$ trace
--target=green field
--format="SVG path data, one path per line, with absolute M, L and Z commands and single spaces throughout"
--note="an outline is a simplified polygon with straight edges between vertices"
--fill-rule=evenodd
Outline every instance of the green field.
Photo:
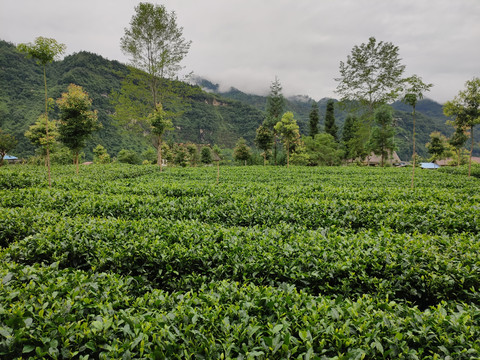
M 410 190 L 410 169 L 345 167 L 290 167 L 223 167 L 217 185 L 216 168 L 167 168 L 163 173 L 153 166 L 110 165 L 82 167 L 78 177 L 71 166 L 52 168 L 53 188 L 48 188 L 43 167 L 9 166 L 0 168 L 0 358 L 108 359 L 480 359 L 480 178 L 463 176 L 462 171 L 416 171 L 416 189 Z

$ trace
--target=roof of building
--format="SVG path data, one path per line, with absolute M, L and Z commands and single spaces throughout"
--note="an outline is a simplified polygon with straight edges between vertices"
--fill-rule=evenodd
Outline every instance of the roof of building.
M 380 164 L 381 162 L 381 156 L 374 153 L 372 153 L 367 157 L 366 161 L 371 164 Z M 392 163 L 399 163 L 402 161 L 401 160 L 396 152 L 394 151 L 392 155 L 390 156 L 385 157 L 384 161 L 387 163 L 387 162 Z
M 440 166 L 434 163 L 430 163 L 432 162 L 428 163 L 420 163 L 421 168 L 424 169 L 436 169 L 440 168 Z

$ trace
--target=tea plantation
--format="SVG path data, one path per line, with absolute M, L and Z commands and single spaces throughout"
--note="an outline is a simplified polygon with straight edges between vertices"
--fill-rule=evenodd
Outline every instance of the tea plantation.
M 329 168 L 224 167 L 217 185 L 216 168 L 168 168 L 162 173 L 154 166 L 108 165 L 82 167 L 78 177 L 71 166 L 52 168 L 53 187 L 49 189 L 44 167 L 12 166 L 0 167 L 0 359 L 465 359 L 480 359 L 480 178 L 464 176 L 461 171 L 416 171 L 416 189 L 410 190 L 410 169 L 341 167 Z

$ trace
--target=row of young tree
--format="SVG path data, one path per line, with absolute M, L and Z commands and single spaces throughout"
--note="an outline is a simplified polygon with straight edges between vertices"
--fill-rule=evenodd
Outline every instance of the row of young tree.
M 394 149 L 392 120 L 392 111 L 388 104 L 400 98 L 412 107 L 413 132 L 412 137 L 413 161 L 415 165 L 415 109 L 417 103 L 431 87 L 418 76 L 403 77 L 405 66 L 400 63 L 398 47 L 388 42 L 378 42 L 372 36 L 367 43 L 354 47 L 346 62 L 340 62 L 340 74 L 336 91 L 340 96 L 342 105 L 350 110 L 351 115 L 347 117 L 340 140 L 334 117 L 334 102 L 328 103 L 324 133 L 318 130 L 318 104 L 312 104 L 308 136 L 301 136 L 292 112 L 284 112 L 285 102 L 278 79 L 272 83 L 271 93 L 267 100 L 265 120 L 257 130 L 255 143 L 262 152 L 265 164 L 268 158 L 276 165 L 282 142 L 288 167 L 291 162 L 302 164 L 337 164 L 339 159 L 362 159 L 374 152 L 382 157 L 382 163 Z M 119 125 L 137 129 L 154 139 L 153 143 L 157 150 L 157 164 L 162 165 L 163 137 L 166 132 L 174 129 L 173 120 L 184 111 L 184 99 L 175 89 L 171 89 L 165 80 L 174 78 L 180 69 L 180 63 L 187 53 L 191 43 L 183 38 L 183 28 L 177 25 L 175 13 L 167 11 L 164 6 L 140 2 L 135 8 L 135 13 L 121 40 L 121 49 L 130 58 L 131 70 L 121 89 L 114 98 L 115 106 L 114 117 Z M 91 102 L 81 88 L 71 85 L 65 99 L 59 99 L 56 104 L 60 109 L 60 120 L 58 124 L 59 139 L 75 153 L 84 145 L 84 138 L 80 130 L 66 127 L 67 119 L 91 124 L 80 127 L 88 133 L 99 127 L 95 112 L 90 110 Z M 452 124 L 455 128 L 455 138 L 452 143 L 459 144 L 469 133 L 473 150 L 473 129 L 480 121 L 480 79 L 474 78 L 459 95 L 445 105 L 445 114 L 453 119 Z M 37 38 L 34 44 L 20 44 L 18 49 L 37 59 L 44 71 L 45 89 L 45 134 L 40 144 L 45 147 L 49 182 L 50 184 L 50 147 L 53 142 L 54 125 L 48 121 L 49 105 L 46 82 L 45 66 L 65 51 L 65 46 L 52 39 Z M 413 187 L 415 166 L 413 167 L 412 182 Z
M 426 83 L 417 75 L 403 77 L 405 66 L 401 64 L 398 47 L 388 42 L 377 42 L 373 36 L 368 42 L 354 47 L 346 62 L 340 62 L 340 76 L 335 79 L 338 83 L 336 91 L 341 97 L 340 105 L 349 110 L 340 139 L 334 116 L 334 101 L 328 102 L 325 118 L 325 128 L 323 133 L 319 133 L 318 127 L 319 119 L 317 103 L 313 102 L 311 111 L 308 136 L 301 137 L 296 124 L 291 113 L 284 113 L 285 101 L 278 78 L 272 83 L 270 95 L 267 99 L 266 116 L 262 125 L 258 128 L 255 143 L 258 148 L 262 150 L 265 162 L 269 156 L 276 165 L 278 148 L 278 139 L 283 139 L 287 158 L 287 167 L 290 152 L 292 152 L 292 160 L 297 163 L 310 165 L 323 164 L 338 164 L 341 160 L 366 159 L 373 153 L 380 156 L 382 166 L 395 149 L 394 134 L 395 136 L 393 109 L 388 105 L 399 99 L 412 107 L 412 158 L 413 166 L 411 184 L 413 188 L 416 160 L 416 104 L 433 85 Z M 473 133 L 475 125 L 480 124 L 480 78 L 474 78 L 466 82 L 465 87 L 455 98 L 444 105 L 444 114 L 452 119 L 449 124 L 456 128 L 448 143 L 458 155 L 469 137 L 470 145 L 469 177 L 474 143 Z

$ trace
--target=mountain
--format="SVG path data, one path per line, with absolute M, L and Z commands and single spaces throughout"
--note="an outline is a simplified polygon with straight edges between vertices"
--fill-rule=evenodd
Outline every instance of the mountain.
M 113 157 L 123 148 L 141 152 L 152 146 L 150 140 L 142 135 L 124 131 L 115 124 L 111 116 L 115 110 L 112 104 L 112 93 L 120 90 L 122 82 L 129 70 L 127 66 L 116 61 L 111 61 L 92 53 L 83 51 L 66 57 L 62 60 L 47 65 L 47 76 L 48 96 L 54 99 L 59 98 L 71 82 L 82 86 L 92 100 L 92 108 L 98 110 L 98 117 L 103 126 L 101 130 L 93 134 L 85 149 L 86 159 L 92 159 L 92 149 L 98 144 L 102 144 Z M 166 141 L 204 143 L 217 144 L 222 147 L 233 148 L 238 138 L 243 137 L 252 145 L 256 129 L 263 120 L 264 116 L 262 111 L 245 103 L 203 91 L 196 86 L 178 82 L 177 86 L 188 87 L 194 89 L 186 99 L 187 105 L 183 115 L 174 119 L 175 131 L 169 132 Z M 42 67 L 18 52 L 13 44 L 0 40 L 0 128 L 16 137 L 19 143 L 12 153 L 19 157 L 26 157 L 34 154 L 34 147 L 23 134 L 37 119 L 44 112 L 44 88 Z
M 222 147 L 233 148 L 237 140 L 243 136 L 252 147 L 257 127 L 263 122 L 265 115 L 266 96 L 243 93 L 240 89 L 231 88 L 225 91 L 213 82 L 197 77 L 194 85 L 176 81 L 174 86 L 188 88 L 183 115 L 174 119 L 175 130 L 168 133 L 165 140 L 169 142 L 188 142 L 217 144 Z M 92 53 L 82 51 L 72 55 L 66 56 L 63 60 L 47 65 L 47 81 L 50 98 L 58 99 L 71 82 L 84 87 L 93 101 L 93 108 L 97 110 L 99 119 L 103 126 L 88 142 L 85 151 L 87 160 L 93 158 L 92 149 L 99 144 L 103 145 L 111 155 L 115 156 L 122 149 L 131 149 L 140 153 L 152 146 L 150 139 L 140 134 L 125 131 L 117 126 L 111 116 L 115 110 L 112 104 L 112 93 L 121 89 L 122 81 L 129 72 L 129 67 L 116 61 L 111 61 Z M 34 123 L 43 111 L 44 101 L 43 69 L 32 60 L 17 52 L 13 44 L 0 40 L 0 129 L 17 136 L 19 143 L 12 153 L 20 158 L 34 154 L 34 147 L 23 135 L 30 125 Z M 446 120 L 442 112 L 442 105 L 427 99 L 419 102 L 417 106 L 417 132 L 418 154 L 426 155 L 425 145 L 429 140 L 429 134 L 434 131 L 439 131 L 449 136 L 454 130 L 445 124 Z M 411 108 L 400 102 L 394 103 L 397 132 L 395 140 L 398 147 L 398 153 L 402 159 L 409 159 L 411 155 L 411 135 L 412 131 Z M 314 99 L 304 95 L 286 98 L 286 110 L 293 112 L 299 125 L 301 134 L 307 134 L 309 115 Z M 341 131 L 347 112 L 337 105 L 335 111 L 336 122 Z M 320 112 L 320 120 L 319 129 L 323 128 L 326 105 L 329 99 L 324 98 L 317 101 Z
M 443 115 L 442 105 L 430 99 L 424 99 L 419 101 L 416 107 L 416 127 L 417 153 L 422 156 L 428 156 L 425 144 L 429 142 L 431 132 L 438 131 L 449 137 L 453 132 L 453 128 L 445 123 L 449 119 Z M 413 129 L 412 108 L 402 102 L 398 101 L 392 104 L 397 132 L 395 140 L 398 153 L 401 159 L 410 159 L 412 152 L 412 135 Z M 241 101 L 255 107 L 260 110 L 264 111 L 267 98 L 266 96 L 255 95 L 244 93 L 240 90 L 235 88 L 231 88 L 227 91 L 222 91 L 219 85 L 208 80 L 197 77 L 195 80 L 198 85 L 206 91 L 220 95 L 224 97 Z M 311 107 L 312 102 L 316 100 L 304 95 L 300 95 L 286 98 L 286 111 L 292 111 L 299 125 L 301 134 L 308 134 L 308 124 Z M 348 112 L 339 106 L 335 106 L 335 117 L 337 125 L 341 131 L 344 122 Z M 327 102 L 330 98 L 324 98 L 317 101 L 320 114 L 320 118 L 319 129 L 323 129 Z M 333 99 L 334 103 L 338 104 L 337 100 Z M 480 141 L 480 136 L 476 139 L 476 141 Z

